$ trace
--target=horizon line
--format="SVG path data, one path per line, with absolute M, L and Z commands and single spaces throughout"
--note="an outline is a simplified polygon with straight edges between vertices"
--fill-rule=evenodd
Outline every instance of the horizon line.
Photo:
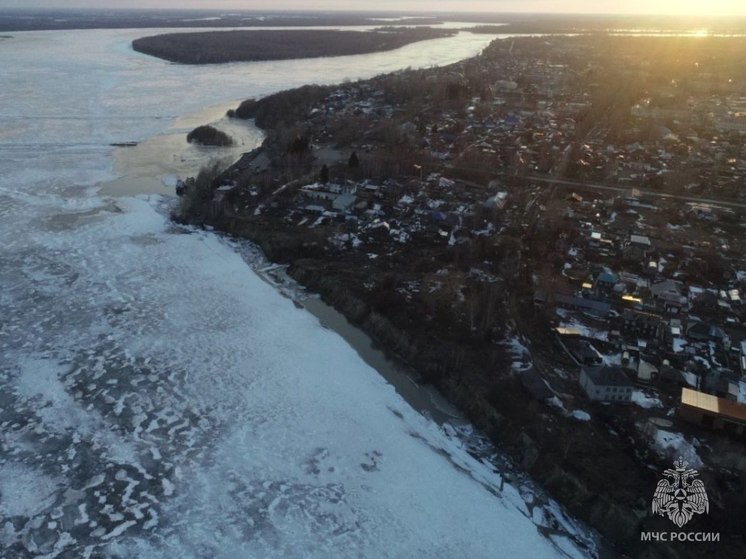
M 224 14 L 237 13 L 280 14 L 286 13 L 317 14 L 363 14 L 378 15 L 389 14 L 406 15 L 415 17 L 453 15 L 557 16 L 619 17 L 664 17 L 670 20 L 696 18 L 701 20 L 735 18 L 746 18 L 746 14 L 742 13 L 722 14 L 673 14 L 645 12 L 568 12 L 530 11 L 521 12 L 500 10 L 484 11 L 462 10 L 437 10 L 433 11 L 411 10 L 394 10 L 344 9 L 300 9 L 290 8 L 271 10 L 256 9 L 206 8 L 186 8 L 142 7 L 138 8 L 118 7 L 82 7 L 58 6 L 36 7 L 0 7 L 0 12 L 42 12 L 51 10 L 69 12 L 173 12 L 220 13 Z

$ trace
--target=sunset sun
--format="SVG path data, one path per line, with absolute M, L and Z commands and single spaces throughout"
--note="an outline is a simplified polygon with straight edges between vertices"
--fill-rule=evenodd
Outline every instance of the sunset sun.
M 746 15 L 746 3 L 741 0 L 713 0 L 706 2 L 699 0 L 663 0 L 663 1 L 652 3 L 640 3 L 640 12 L 659 13 L 674 16 L 721 16 Z

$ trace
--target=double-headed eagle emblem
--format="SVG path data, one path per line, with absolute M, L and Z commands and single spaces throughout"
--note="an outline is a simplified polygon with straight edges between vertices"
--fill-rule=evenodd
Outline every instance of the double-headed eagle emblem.
M 708 513 L 709 507 L 708 497 L 703 483 L 700 479 L 696 479 L 698 471 L 688 468 L 688 464 L 680 457 L 674 464 L 675 469 L 666 469 L 663 473 L 665 478 L 658 482 L 652 501 L 652 512 L 667 517 L 679 527 L 683 526 L 696 514 Z

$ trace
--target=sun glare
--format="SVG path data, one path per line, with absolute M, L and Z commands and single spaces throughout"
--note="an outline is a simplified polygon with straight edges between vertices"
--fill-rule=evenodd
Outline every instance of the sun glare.
M 697 16 L 701 17 L 746 16 L 746 0 L 660 0 L 654 1 L 644 0 L 569 0 L 561 4 L 554 0 L 535 0 L 531 2 L 520 2 L 516 0 L 506 0 L 501 6 L 510 5 L 516 11 L 521 11 L 521 7 L 533 11 L 551 13 L 563 12 L 600 14 L 607 13 L 666 16 L 672 18 Z M 494 11 L 497 4 L 494 0 L 482 0 L 468 3 L 476 10 Z M 448 1 L 449 5 L 455 4 Z
M 746 2 L 743 0 L 712 0 L 705 2 L 701 0 L 666 0 L 655 3 L 648 9 L 663 14 L 674 16 L 710 16 L 715 17 L 733 15 L 746 15 Z

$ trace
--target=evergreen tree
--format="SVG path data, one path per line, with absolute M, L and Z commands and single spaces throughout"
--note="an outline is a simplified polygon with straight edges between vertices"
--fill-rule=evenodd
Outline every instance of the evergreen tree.
M 319 179 L 322 184 L 326 184 L 328 183 L 330 179 L 328 165 L 324 164 L 321 169 L 319 176 Z
M 348 167 L 351 169 L 356 169 L 360 166 L 360 161 L 355 151 L 353 151 L 350 156 L 348 160 Z
M 288 147 L 288 151 L 290 154 L 297 155 L 300 160 L 305 153 L 309 151 L 310 146 L 308 137 L 298 134 Z

